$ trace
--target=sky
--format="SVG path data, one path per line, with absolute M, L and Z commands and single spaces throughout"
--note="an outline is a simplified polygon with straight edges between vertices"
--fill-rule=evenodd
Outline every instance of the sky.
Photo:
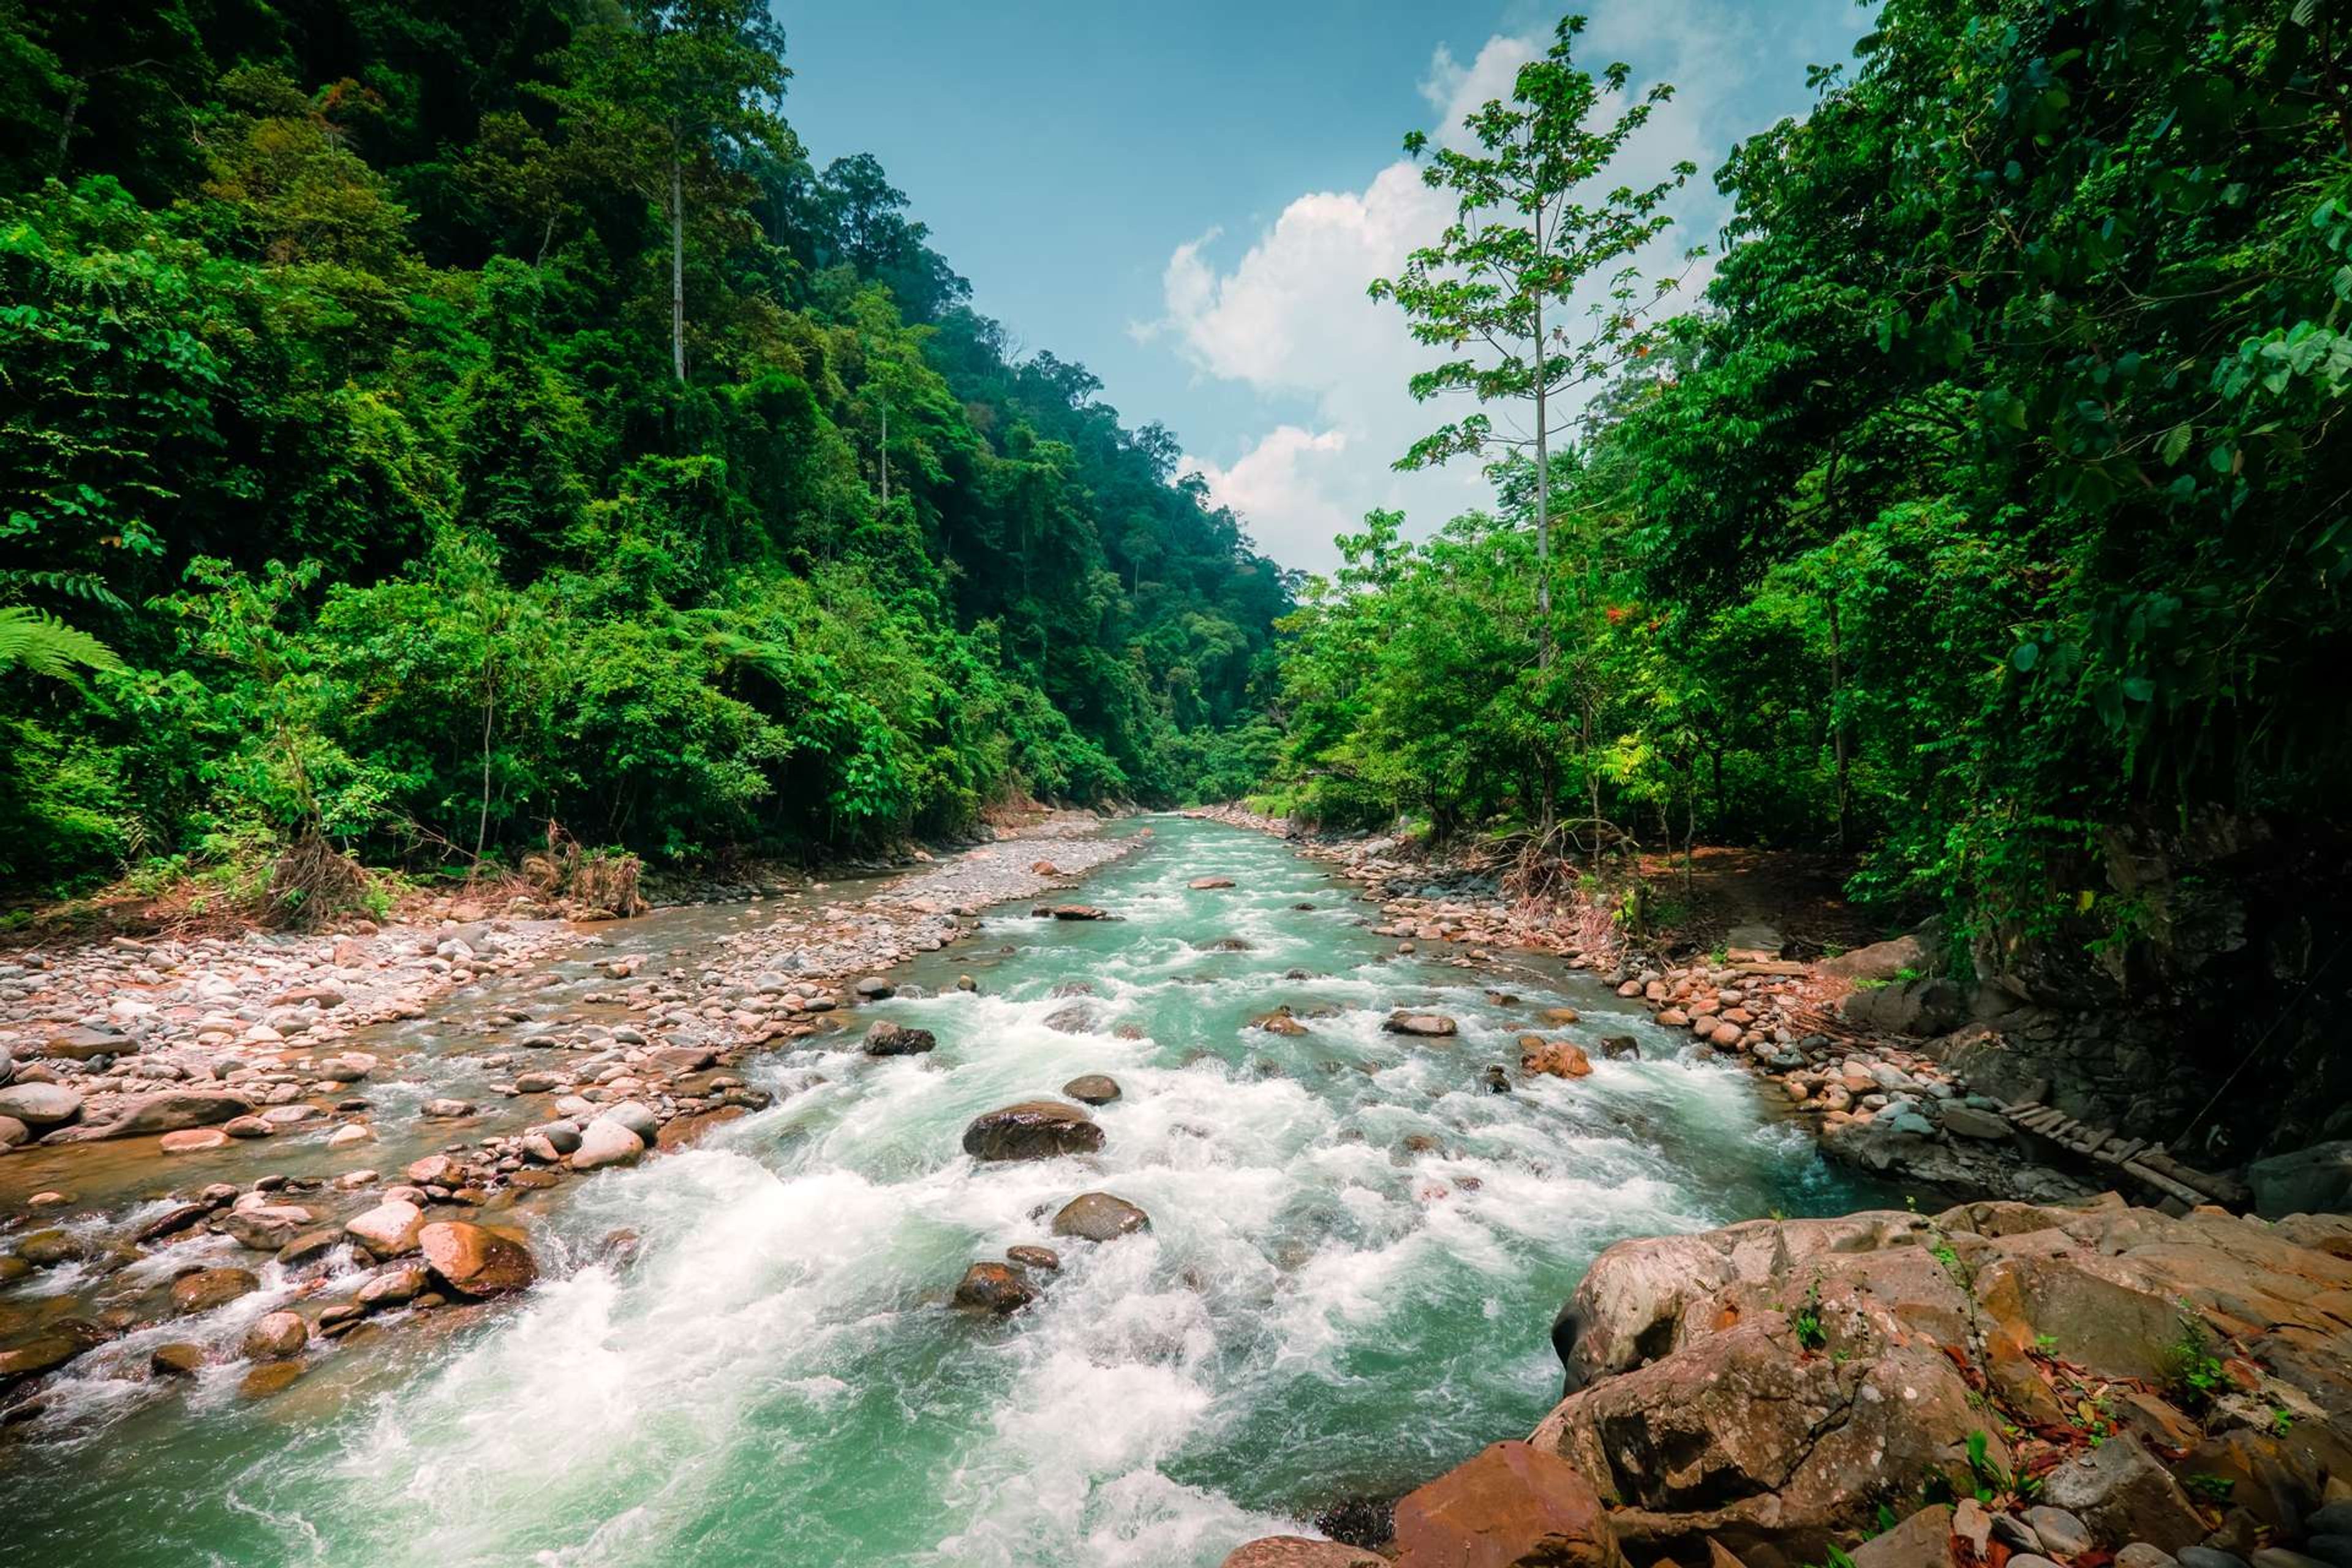
M 1330 539 L 1375 507 L 1401 508 L 1416 537 L 1489 498 L 1474 461 L 1404 475 L 1391 467 L 1411 442 L 1469 405 L 1413 403 L 1405 383 L 1433 354 L 1411 341 L 1402 311 L 1365 294 L 1444 226 L 1452 210 L 1400 151 L 1405 131 L 1444 134 L 1548 45 L 1560 13 L 1514 0 L 1412 5 L 1398 0 L 1214 0 L 1149 6 L 1131 0 L 871 0 L 826 5 L 775 0 L 793 70 L 787 113 L 817 163 L 860 151 L 876 154 L 951 266 L 972 282 L 974 307 L 1005 323 L 1018 344 L 1086 364 L 1129 426 L 1161 422 L 1263 550 L 1283 564 L 1323 572 L 1338 562 Z M 1677 89 L 1627 151 L 1623 178 L 1654 181 L 1684 158 L 1701 171 L 1673 201 L 1677 226 L 1650 261 L 1652 274 L 1681 272 L 1683 251 L 1712 244 L 1728 207 L 1711 178 L 1734 142 L 1809 107 L 1805 67 L 1846 59 L 1869 17 L 1854 0 L 1590 0 L 1576 58 L 1589 69 L 1625 60 L 1634 92 L 1663 79 Z M 1704 286 L 1702 260 L 1680 293 Z

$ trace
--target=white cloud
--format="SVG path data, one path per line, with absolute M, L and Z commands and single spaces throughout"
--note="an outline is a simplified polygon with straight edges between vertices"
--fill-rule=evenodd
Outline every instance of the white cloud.
M 1453 214 L 1450 197 L 1423 184 L 1419 166 L 1402 159 L 1380 170 L 1361 190 L 1314 192 L 1296 197 L 1229 268 L 1214 260 L 1218 230 L 1174 248 L 1162 277 L 1162 318 L 1133 330 L 1138 337 L 1167 342 L 1202 374 L 1250 385 L 1274 404 L 1304 400 L 1313 407 L 1312 431 L 1292 416 L 1246 441 L 1229 465 L 1191 457 L 1216 499 L 1241 513 L 1260 545 L 1284 563 L 1322 571 L 1337 560 L 1329 537 L 1374 507 L 1402 507 L 1416 536 L 1488 498 L 1475 462 L 1459 459 L 1448 468 L 1401 476 L 1389 466 L 1418 437 L 1465 409 L 1414 403 L 1405 388 L 1411 374 L 1432 363 L 1433 353 L 1412 341 L 1402 310 L 1366 297 L 1370 279 L 1396 275 L 1411 249 L 1433 239 Z M 1703 108 L 1758 69 L 1752 16 L 1729 0 L 1645 0 L 1645 5 L 1606 6 L 1576 51 L 1590 68 L 1621 57 L 1634 63 L 1633 91 L 1660 78 L 1685 86 L 1636 136 L 1611 183 L 1654 184 L 1686 159 L 1701 171 L 1674 204 L 1678 224 L 1643 263 L 1650 278 L 1681 270 L 1680 252 L 1711 240 L 1724 211 L 1706 177 L 1734 138 L 1759 126 L 1715 123 Z M 1466 65 L 1440 46 L 1420 87 L 1435 113 L 1434 133 L 1453 140 L 1465 113 L 1509 90 L 1518 67 L 1549 46 L 1547 32 L 1491 37 Z M 1685 299 L 1705 284 L 1706 266 L 1685 282 Z M 1509 410 L 1490 409 L 1503 426 Z

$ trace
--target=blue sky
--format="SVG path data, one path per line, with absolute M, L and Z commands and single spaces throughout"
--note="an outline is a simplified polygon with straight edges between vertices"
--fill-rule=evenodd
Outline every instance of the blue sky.
M 1444 221 L 1442 203 L 1399 157 L 1404 131 L 1439 126 L 1507 87 L 1516 65 L 1546 45 L 1559 12 L 1518 4 L 1232 2 L 1150 6 L 1116 0 L 964 4 L 897 0 L 821 5 L 778 0 L 794 77 L 787 110 L 815 159 L 875 153 L 951 263 L 972 281 L 976 307 L 1005 322 L 1022 343 L 1087 364 L 1129 424 L 1161 420 L 1268 552 L 1286 563 L 1320 570 L 1334 561 L 1328 536 L 1374 505 L 1402 505 L 1417 534 L 1486 495 L 1473 468 L 1401 477 L 1388 468 L 1403 445 L 1445 415 L 1412 404 L 1403 379 L 1422 360 L 1393 308 L 1370 305 L 1363 289 Z M 1869 17 L 1850 0 L 1594 0 L 1579 58 L 1590 68 L 1622 58 L 1640 82 L 1671 79 L 1678 93 L 1633 150 L 1633 174 L 1691 158 L 1703 171 L 1682 199 L 1674 251 L 1711 240 L 1724 211 L 1710 177 L 1733 140 L 1806 108 L 1805 65 L 1845 58 Z

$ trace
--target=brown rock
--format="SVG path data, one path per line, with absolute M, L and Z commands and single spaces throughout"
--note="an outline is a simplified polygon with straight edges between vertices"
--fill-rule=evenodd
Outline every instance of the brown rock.
M 1589 1058 L 1581 1048 L 1570 1042 L 1544 1040 L 1536 1037 L 1522 1037 L 1520 1064 L 1522 1070 L 1529 1073 L 1568 1079 L 1588 1077 L 1593 1070 Z
M 983 1114 L 968 1126 L 961 1140 L 964 1151 L 978 1160 L 993 1161 L 1041 1159 L 1099 1152 L 1105 1141 L 1101 1128 L 1081 1108 L 1056 1101 L 1037 1100 L 1016 1104 Z
M 1119 1099 L 1122 1091 L 1114 1079 L 1103 1074 L 1087 1074 L 1075 1079 L 1063 1086 L 1061 1092 L 1089 1106 L 1099 1106 L 1110 1103 Z
M 1006 1256 L 1009 1262 L 1020 1268 L 1057 1273 L 1061 1266 L 1060 1256 L 1054 1249 L 1035 1245 L 1018 1245 L 1007 1248 Z
M 1387 1568 L 1387 1561 L 1376 1554 L 1335 1542 L 1294 1536 L 1277 1536 L 1249 1542 L 1225 1556 L 1220 1568 Z
M 239 1386 L 239 1393 L 247 1398 L 259 1399 L 275 1395 L 299 1380 L 303 1373 L 301 1363 L 294 1361 L 278 1361 L 257 1364 L 243 1378 Z
M 229 1134 L 217 1128 L 183 1130 L 163 1134 L 159 1141 L 161 1152 L 168 1155 L 201 1152 L 226 1146 L 230 1141 Z
M 202 1370 L 205 1358 L 203 1347 L 181 1341 L 158 1346 L 151 1353 L 149 1361 L 151 1373 L 159 1376 L 193 1376 Z
M 209 1311 L 258 1288 L 257 1277 L 246 1269 L 230 1268 L 215 1268 L 198 1270 L 174 1280 L 169 1292 L 174 1311 L 183 1315 Z
M 1916 1512 L 1895 1528 L 1878 1534 L 1853 1550 L 1850 1559 L 1854 1568 L 1953 1568 L 1956 1559 L 1953 1548 L 1953 1508 L 1937 1504 Z
M 1471 1460 L 1400 1500 L 1395 1510 L 1396 1568 L 1622 1568 L 1624 1562 L 1593 1484 L 1565 1460 L 1525 1443 L 1505 1442 L 1492 1445 Z
M 960 1309 L 990 1312 L 1000 1316 L 1008 1315 L 1034 1300 L 1038 1291 L 1020 1271 L 1003 1263 L 981 1262 L 971 1265 L 953 1294 L 953 1304 Z
M 1193 890 L 1212 890 L 1230 889 L 1235 886 L 1234 880 L 1229 878 L 1211 876 L 1194 879 L 1189 882 L 1188 887 Z
M 1080 1194 L 1056 1213 L 1051 1226 L 1054 1234 L 1102 1243 L 1150 1229 L 1150 1218 L 1143 1209 L 1108 1194 L 1096 1192 Z
M 490 1296 L 526 1289 L 535 1280 L 535 1265 L 530 1251 L 520 1242 L 484 1226 L 457 1220 L 426 1225 L 417 1237 L 427 1268 L 440 1283 L 466 1296 Z
M 299 1355 L 308 1342 L 309 1327 L 299 1314 L 289 1310 L 279 1310 L 264 1315 L 249 1327 L 242 1342 L 242 1352 L 247 1359 L 258 1362 L 287 1360 Z
M 1414 1013 L 1400 1010 L 1391 1014 L 1382 1026 L 1384 1032 L 1420 1037 L 1449 1037 L 1457 1034 L 1457 1025 L 1451 1016 L 1432 1013 Z

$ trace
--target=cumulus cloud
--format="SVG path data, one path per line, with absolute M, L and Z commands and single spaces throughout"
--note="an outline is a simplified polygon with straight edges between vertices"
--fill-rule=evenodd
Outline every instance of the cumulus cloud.
M 1286 416 L 1245 440 L 1231 463 L 1190 457 L 1216 499 L 1241 512 L 1261 545 L 1285 563 L 1322 571 L 1337 560 L 1329 538 L 1373 507 L 1402 507 L 1412 532 L 1424 534 L 1488 496 L 1474 462 L 1404 476 L 1390 467 L 1414 439 L 1463 409 L 1414 404 L 1405 384 L 1433 355 L 1410 338 L 1402 310 L 1366 297 L 1370 279 L 1396 275 L 1412 249 L 1433 240 L 1453 214 L 1448 195 L 1426 187 L 1418 166 L 1402 159 L 1381 169 L 1361 189 L 1311 192 L 1297 197 L 1234 259 L 1221 264 L 1218 229 L 1175 247 L 1162 274 L 1162 315 L 1136 334 L 1169 343 L 1202 374 L 1243 384 L 1262 394 L 1268 406 L 1306 405 L 1311 419 Z M 1624 58 L 1635 66 L 1634 93 L 1654 79 L 1682 82 L 1685 90 L 1654 114 L 1611 182 L 1655 183 L 1685 159 L 1702 171 L 1674 205 L 1678 225 L 1643 263 L 1651 278 L 1682 269 L 1681 251 L 1711 239 L 1724 211 L 1706 176 L 1736 137 L 1759 128 L 1707 110 L 1758 68 L 1752 14 L 1726 0 L 1652 0 L 1606 8 L 1579 46 L 1579 59 L 1594 64 Z M 1549 45 L 1548 33 L 1493 36 L 1465 63 L 1440 46 L 1421 84 L 1440 137 L 1459 136 L 1463 116 L 1509 89 L 1518 68 Z M 1684 289 L 1704 286 L 1704 267 Z

